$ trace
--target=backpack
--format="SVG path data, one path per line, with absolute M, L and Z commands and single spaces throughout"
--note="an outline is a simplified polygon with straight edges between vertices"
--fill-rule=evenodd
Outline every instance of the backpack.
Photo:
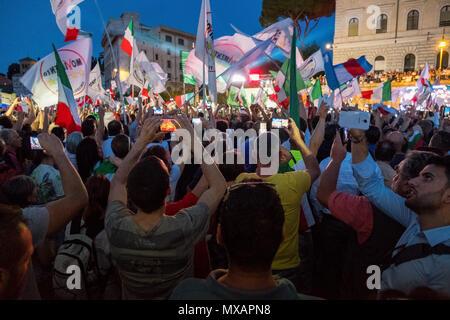
M 92 240 L 89 236 L 80 233 L 81 225 L 81 215 L 72 221 L 70 233 L 59 248 L 54 262 L 52 279 L 55 298 L 63 300 L 77 300 L 100 299 L 105 288 L 110 273 L 102 274 L 99 267 L 97 256 L 97 251 L 94 244 L 95 236 Z M 75 266 L 79 268 L 80 272 L 80 278 L 79 280 L 80 288 L 70 288 L 67 285 L 76 283 L 74 276 L 76 272 L 72 270 L 68 270 L 69 266 Z

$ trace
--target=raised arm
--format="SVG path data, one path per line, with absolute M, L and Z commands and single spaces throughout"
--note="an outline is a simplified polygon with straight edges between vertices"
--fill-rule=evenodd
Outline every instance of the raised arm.
M 317 156 L 318 151 L 324 139 L 325 133 L 326 119 L 328 112 L 329 108 L 323 101 L 318 111 L 319 115 L 319 121 L 316 126 L 314 130 L 313 134 L 310 140 L 309 148 L 314 156 Z
M 364 131 L 360 130 L 350 129 L 350 137 L 352 144 L 351 148 L 352 152 L 353 173 L 358 185 L 359 190 L 369 199 L 371 203 L 404 226 L 408 227 L 411 221 L 416 214 L 405 206 L 405 199 L 400 196 L 385 186 L 382 174 L 378 166 L 369 154 L 368 147 Z
M 306 167 L 306 171 L 310 176 L 311 180 L 311 184 L 319 177 L 320 173 L 320 168 L 317 160 L 310 150 L 306 145 L 301 137 L 299 130 L 292 118 L 289 118 L 289 131 L 291 146 L 291 150 L 299 150 L 301 153 Z
M 200 196 L 198 203 L 203 203 L 208 206 L 210 214 L 213 214 L 216 210 L 226 190 L 226 181 L 217 166 L 209 155 L 203 155 L 207 158 L 202 159 L 203 152 L 203 146 L 199 138 L 195 134 L 191 122 L 185 117 L 180 117 L 180 123 L 182 128 L 189 131 L 191 136 L 191 151 L 195 150 L 195 146 L 201 146 L 202 152 L 198 153 L 194 152 L 194 157 L 195 163 L 202 163 L 201 165 L 204 178 L 207 180 L 209 188 Z
M 46 206 L 49 212 L 49 224 L 47 234 L 50 235 L 63 229 L 88 203 L 88 195 L 85 187 L 80 177 L 68 158 L 67 157 L 60 139 L 53 134 L 41 133 L 38 137 L 41 145 L 44 150 L 53 157 L 56 165 L 59 169 L 64 193 L 64 197 L 55 201 L 48 203 Z
M 328 201 L 331 195 L 336 189 L 340 168 L 340 167 L 346 156 L 346 150 L 342 143 L 341 138 L 339 132 L 337 132 L 332 146 L 330 155 L 331 159 L 330 163 L 328 165 L 322 174 L 316 196 L 319 201 L 324 207 L 328 208 Z
M 111 183 L 110 192 L 108 202 L 118 200 L 124 203 L 127 203 L 127 198 L 126 183 L 128 175 L 131 170 L 148 144 L 152 142 L 157 136 L 157 131 L 162 121 L 160 118 L 153 117 L 145 120 L 139 136 L 137 140 L 117 170 Z
M 105 110 L 103 106 L 101 104 L 98 108 L 98 112 L 99 118 L 98 127 L 96 133 L 96 137 L 95 137 L 98 146 L 102 146 L 104 133 L 105 129 L 104 120 Z

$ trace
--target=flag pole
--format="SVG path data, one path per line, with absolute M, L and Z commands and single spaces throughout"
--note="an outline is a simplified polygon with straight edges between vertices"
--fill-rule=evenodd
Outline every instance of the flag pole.
M 124 103 L 124 99 L 121 85 L 120 80 L 118 73 L 119 73 L 119 68 L 117 58 L 114 51 L 110 37 L 109 33 L 107 30 L 105 22 L 99 6 L 97 2 L 97 0 L 94 0 L 98 13 L 102 22 L 103 26 L 105 32 L 110 46 L 113 59 L 115 66 L 115 67 L 118 71 L 115 75 L 116 79 L 116 83 L 118 84 L 119 91 L 122 107 L 124 118 L 124 124 L 127 125 L 127 120 L 126 111 Z

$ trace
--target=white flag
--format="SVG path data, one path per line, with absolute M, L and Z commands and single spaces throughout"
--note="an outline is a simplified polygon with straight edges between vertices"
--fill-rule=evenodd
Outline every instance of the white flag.
M 298 69 L 298 70 L 302 76 L 303 79 L 305 80 L 309 79 L 319 72 L 324 71 L 324 63 L 322 53 L 320 49 L 312 55 L 302 63 L 302 64 Z
M 263 40 L 272 39 L 274 44 L 281 49 L 281 50 L 286 57 L 290 57 L 291 45 L 292 40 L 293 28 L 292 19 L 288 18 L 273 24 L 253 36 L 255 38 L 259 40 Z
M 104 95 L 104 91 L 105 91 L 102 85 L 102 79 L 100 67 L 99 63 L 97 63 L 97 64 L 94 68 L 90 73 L 89 79 L 88 96 L 89 96 L 93 99 L 97 98 L 96 97 Z
M 351 82 L 347 83 L 345 88 L 341 90 L 341 92 L 342 100 L 346 100 L 351 98 L 359 94 L 361 94 L 361 89 L 360 91 L 359 83 L 357 78 L 353 78 L 353 79 Z
M 202 0 L 202 3 L 198 26 L 195 50 L 195 55 L 202 61 L 204 61 L 207 66 L 208 76 L 208 87 L 211 100 L 215 104 L 217 101 L 216 69 L 215 66 L 215 57 L 213 33 L 212 16 L 210 4 L 210 0 Z
M 168 76 L 160 66 L 158 63 L 149 61 L 145 53 L 146 52 L 140 52 L 137 56 L 134 62 L 133 67 L 133 71 L 128 79 L 129 84 L 133 84 L 138 86 L 141 88 L 147 88 L 146 82 L 148 81 L 148 83 L 155 93 L 160 93 L 166 91 L 166 83 L 168 79 Z
M 72 87 L 75 99 L 83 97 L 87 94 L 91 67 L 92 46 L 92 42 L 91 38 L 82 38 L 82 39 L 74 41 L 60 49 L 58 51 Z M 30 68 L 20 80 L 25 87 L 33 93 L 33 98 L 38 104 L 42 108 L 53 105 L 58 104 L 58 87 L 56 67 L 56 61 L 54 53 L 52 53 L 39 61 Z
M 72 9 L 80 3 L 85 0 L 50 0 L 51 6 L 52 6 L 52 10 L 55 15 L 57 25 L 65 37 L 68 26 L 75 27 L 80 30 L 80 14 L 75 14 L 69 20 L 68 17 L 69 13 L 71 13 Z

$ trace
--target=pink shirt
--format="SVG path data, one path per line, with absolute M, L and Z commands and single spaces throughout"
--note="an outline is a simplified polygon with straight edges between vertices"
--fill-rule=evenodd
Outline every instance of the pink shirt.
M 364 243 L 371 235 L 373 227 L 373 209 L 371 203 L 366 197 L 353 195 L 348 193 L 335 191 L 330 196 L 328 200 L 328 208 L 333 216 L 350 226 L 357 232 L 357 237 L 359 244 Z

